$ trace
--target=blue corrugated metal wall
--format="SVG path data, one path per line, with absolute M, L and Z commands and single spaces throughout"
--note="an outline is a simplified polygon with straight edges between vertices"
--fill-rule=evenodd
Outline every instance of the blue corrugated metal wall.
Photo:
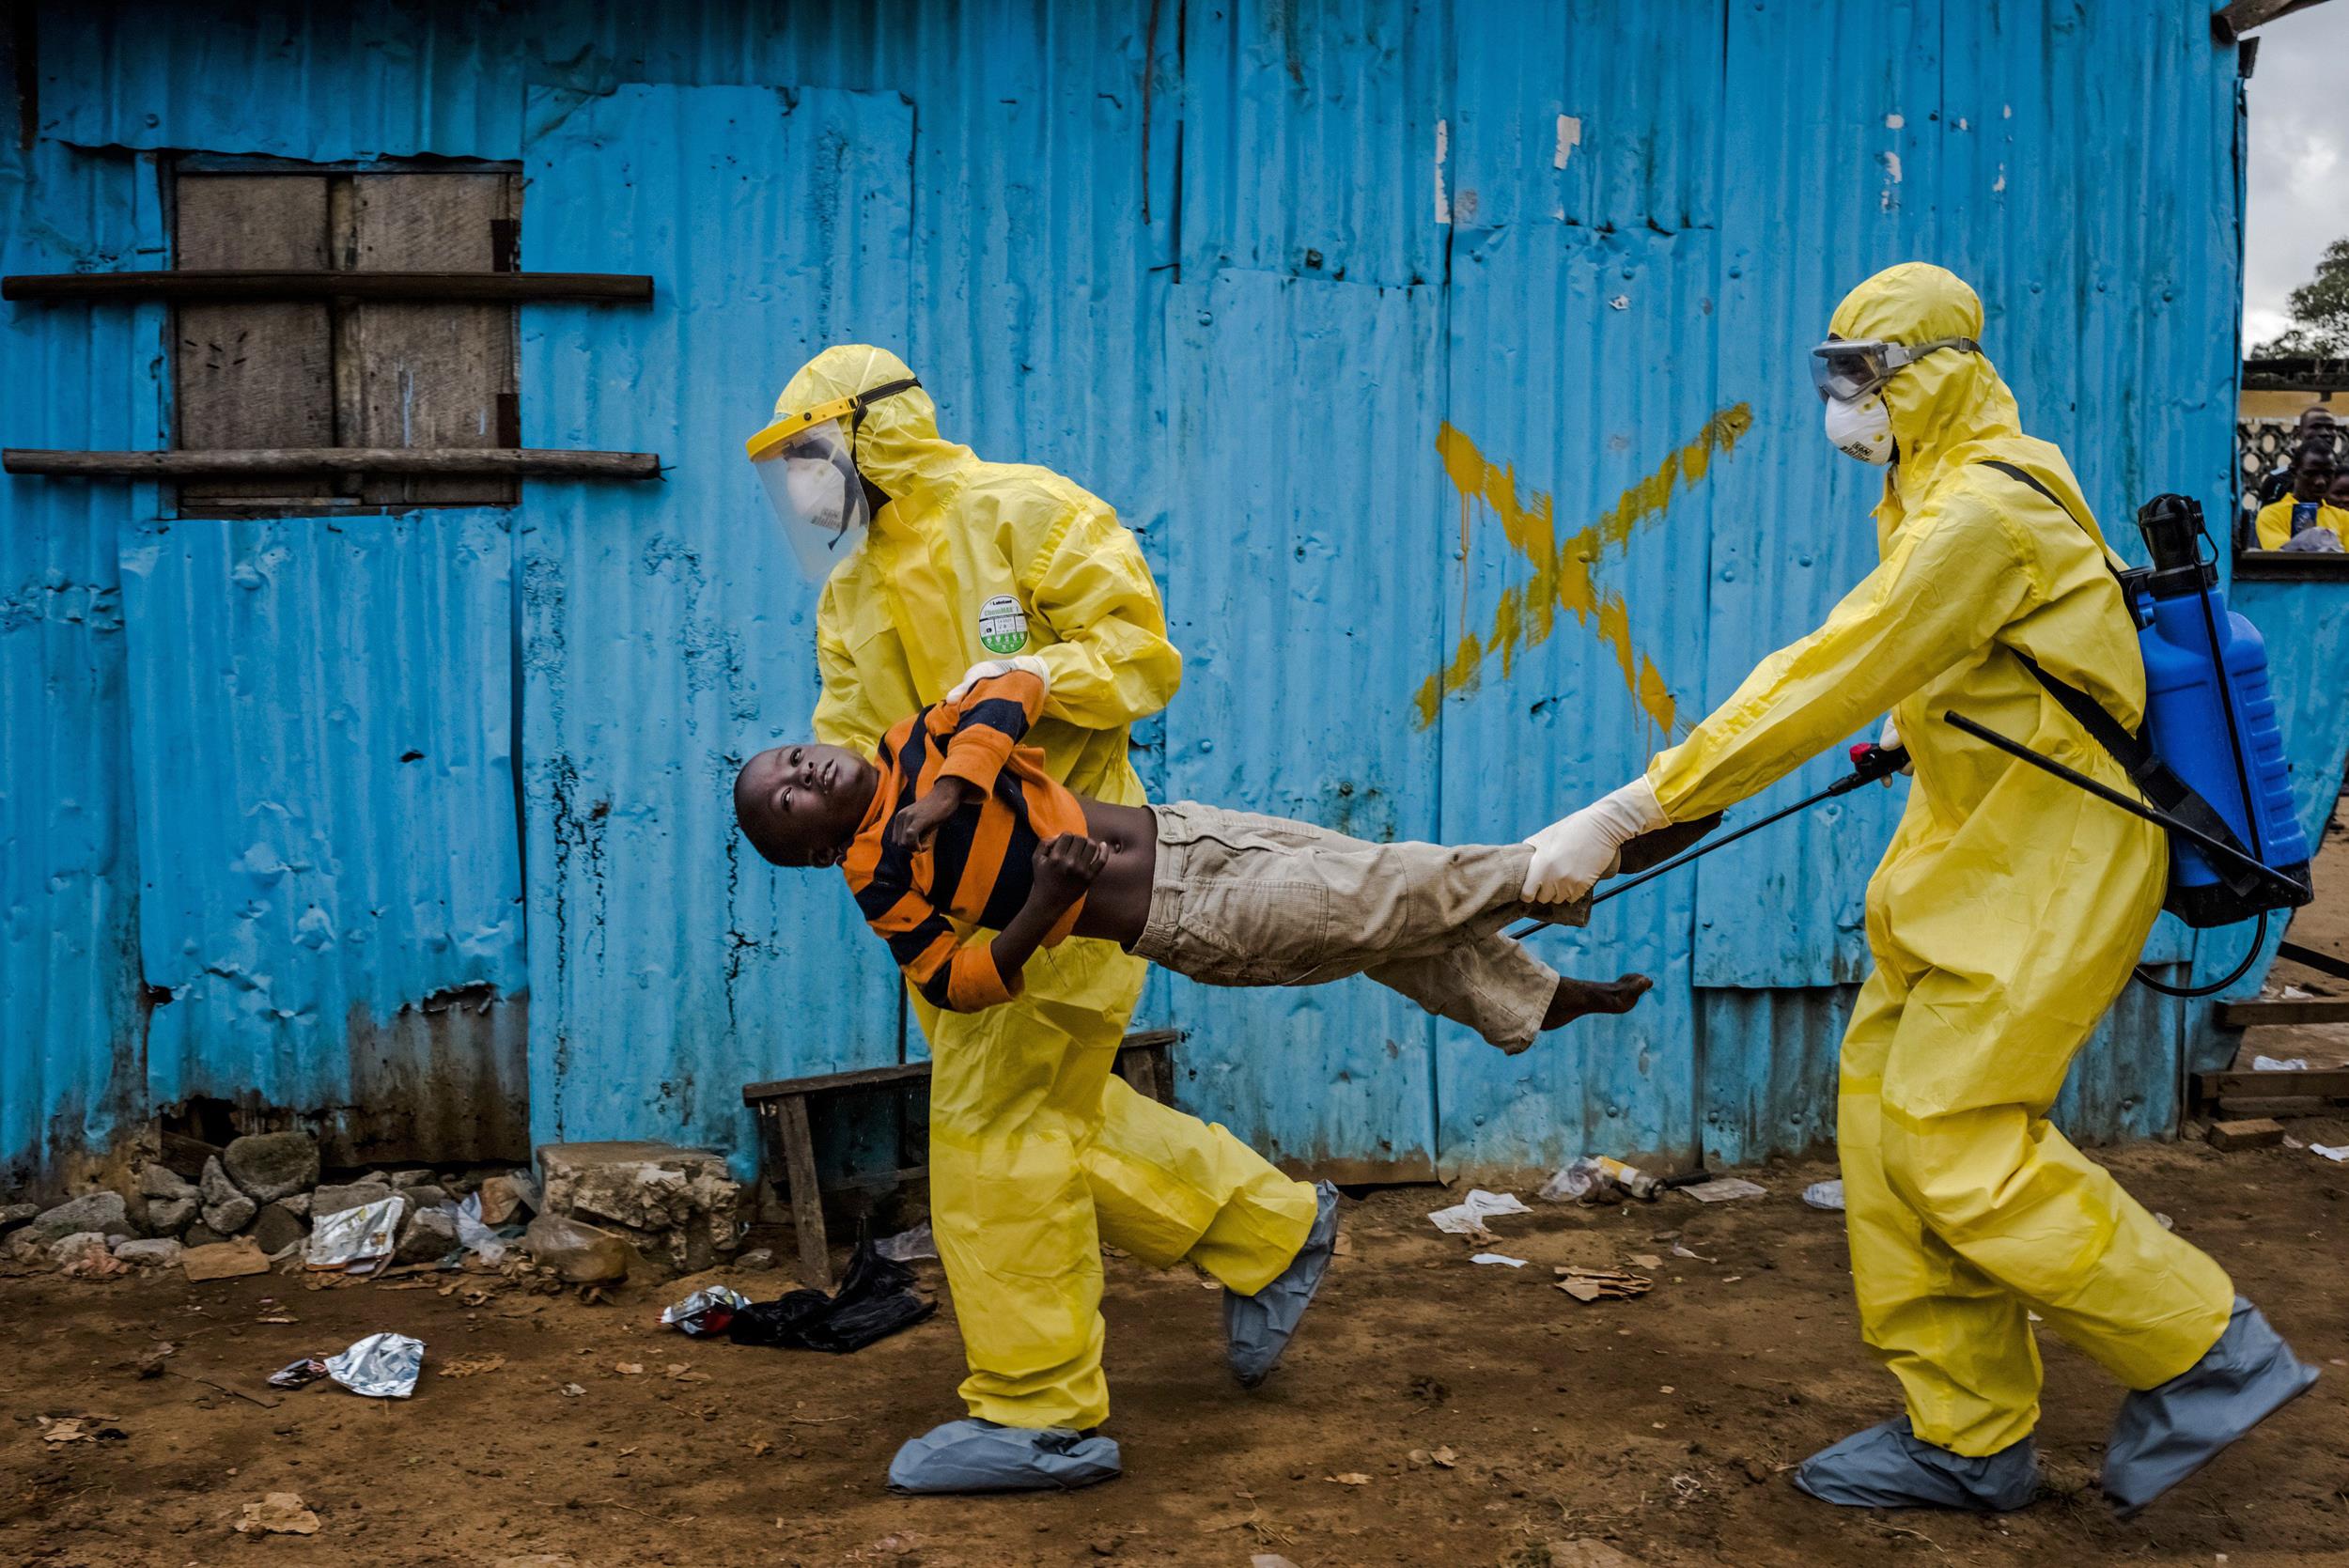
M 2198 6 L 1727 3 L 1662 20 L 1630 8 L 1317 0 L 488 8 L 415 1 L 335 14 L 290 5 L 240 21 L 128 4 L 39 8 L 37 145 L 0 152 L 9 271 L 160 265 L 157 151 L 521 159 L 526 266 L 654 273 L 652 308 L 524 307 L 521 398 L 528 443 L 657 449 L 671 467 L 657 488 L 534 484 L 513 511 L 300 525 L 157 524 L 152 490 L 10 478 L 0 491 L 0 693 L 16 744 L 5 787 L 8 985 L 41 996 L 0 1069 L 0 1158 L 43 1166 L 191 1092 L 324 1112 L 442 1064 L 514 1093 L 509 1031 L 376 1044 L 389 1076 L 360 1074 L 350 1036 L 459 990 L 517 1024 L 525 974 L 532 1134 L 684 1136 L 749 1153 L 738 1083 L 919 1050 L 845 900 L 744 862 L 727 831 L 729 758 L 806 722 L 812 599 L 773 550 L 736 443 L 805 352 L 832 337 L 900 346 L 938 397 L 948 431 L 990 456 L 1055 465 L 1119 505 L 1160 573 L 1189 675 L 1174 706 L 1138 734 L 1152 786 L 1388 835 L 1515 836 L 1623 778 L 1777 644 L 1808 628 L 1868 564 L 1867 474 L 1826 451 L 1799 360 L 1842 289 L 1883 262 L 1925 256 L 1972 277 L 1990 306 L 1990 349 L 2110 525 L 2155 489 L 2226 498 L 2240 233 L 2235 69 Z M 1647 968 L 1664 982 L 1643 1009 L 1505 1060 L 1361 983 L 1299 993 L 1218 993 L 1155 980 L 1144 1016 L 1183 1024 L 1190 1100 L 1276 1155 L 1400 1169 L 1544 1161 L 1588 1146 L 1739 1158 L 1824 1136 L 1836 1030 L 1863 965 L 1859 891 L 1898 800 L 1872 790 L 1610 907 L 1595 928 L 1541 939 L 1578 973 Z M 78 306 L 9 311 L 0 439 L 16 445 L 157 445 L 163 313 Z M 2092 1137 L 2166 1126 L 2192 1015 L 2134 994 L 2077 1072 L 2065 1113 Z M 2307 592 L 2272 598 L 2287 702 L 2311 748 L 2338 761 L 2341 718 L 2313 705 L 2330 622 Z M 508 678 L 488 630 L 510 587 L 520 606 L 523 854 L 491 797 L 517 758 L 482 702 Z M 181 812 L 174 744 L 209 723 L 218 797 Z M 349 627 L 317 620 L 333 583 L 365 588 Z M 394 746 L 448 759 L 427 787 L 401 775 Z M 338 713 L 331 660 L 372 666 Z M 170 994 L 150 1056 L 141 976 Z M 133 586 L 126 656 L 117 550 Z M 248 673 L 259 656 L 331 662 Z

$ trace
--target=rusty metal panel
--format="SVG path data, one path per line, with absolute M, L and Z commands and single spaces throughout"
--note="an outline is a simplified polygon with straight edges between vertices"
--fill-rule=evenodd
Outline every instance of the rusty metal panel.
M 905 343 L 910 281 L 911 109 L 898 95 L 741 87 L 628 86 L 554 116 L 534 100 L 544 132 L 530 147 L 524 265 L 538 270 L 646 272 L 658 280 L 650 312 L 538 305 L 524 309 L 525 443 L 659 450 L 668 467 L 661 484 L 628 488 L 533 486 L 522 570 L 533 1017 L 532 1127 L 537 1141 L 646 1137 L 719 1144 L 748 1166 L 756 1146 L 742 1083 L 899 1061 L 899 992 L 886 949 L 864 929 L 835 873 L 770 869 L 735 831 L 730 782 L 752 750 L 806 735 L 818 683 L 814 648 L 816 597 L 775 536 L 741 449 L 792 369 L 830 341 Z
M 129 774 L 124 640 L 115 531 L 145 488 L 119 482 L 61 486 L 38 477 L 0 476 L 0 732 L 8 740 L 0 776 L 0 993 L 9 1000 L 0 1025 L 0 1188 L 26 1182 L 52 1192 L 110 1157 L 141 1125 L 144 1044 L 135 924 L 138 891 Z M 13 445 L 138 448 L 157 445 L 161 411 L 148 369 L 163 341 L 161 307 L 97 313 L 81 306 L 18 305 L 0 310 L 0 438 Z M 160 248 L 163 231 L 152 168 L 130 155 L 86 153 L 45 140 L 23 151 L 12 134 L 0 141 L 0 267 L 15 273 L 138 264 Z
M 1714 380 L 1713 138 L 1695 131 L 1711 115 L 1720 29 L 1706 23 L 1638 40 L 1613 39 L 1598 16 L 1560 8 L 1525 26 L 1463 12 L 1455 50 L 1462 135 L 1455 145 L 1447 408 L 1441 427 L 1416 434 L 1438 448 L 1446 477 L 1443 661 L 1416 687 L 1409 719 L 1440 736 L 1445 841 L 1516 841 L 1626 780 L 1700 714 L 1707 606 L 1690 567 L 1725 522 L 1717 495 L 1723 475 L 1748 463 L 1746 410 Z M 1438 1095 L 1445 1160 L 1466 1166 L 1562 1161 L 1592 1149 L 1688 1162 L 1696 1152 L 1689 964 L 1692 882 L 1668 877 L 1598 908 L 1589 928 L 1540 935 L 1533 948 L 1564 972 L 1591 980 L 1644 971 L 1659 987 L 1628 1017 L 1583 1018 L 1517 1057 L 1504 1057 L 1461 1028 L 1439 1027 Z
M 158 1107 L 202 1097 L 240 1104 L 253 1124 L 289 1121 L 319 1131 L 333 1159 L 512 1157 L 526 1152 L 523 924 L 512 768 L 509 521 L 502 511 L 447 509 L 388 517 L 149 523 L 125 529 L 121 555 L 130 661 L 131 770 L 139 820 L 140 944 L 151 998 L 148 1094 Z

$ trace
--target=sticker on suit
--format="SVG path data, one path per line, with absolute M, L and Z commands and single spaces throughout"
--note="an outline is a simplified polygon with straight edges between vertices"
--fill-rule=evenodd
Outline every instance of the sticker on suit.
M 998 595 L 989 598 L 979 607 L 978 625 L 980 642 L 988 651 L 1000 655 L 1019 653 L 1028 643 L 1028 624 L 1025 613 L 1017 598 L 1009 595 Z

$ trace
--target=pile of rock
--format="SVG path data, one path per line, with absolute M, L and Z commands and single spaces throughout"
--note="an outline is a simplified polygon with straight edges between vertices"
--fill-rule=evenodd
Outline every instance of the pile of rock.
M 314 1219 L 401 1193 L 407 1197 L 395 1263 L 435 1261 L 458 1247 L 457 1226 L 441 1205 L 485 1188 L 485 1206 L 501 1210 L 490 1225 L 528 1216 L 519 1192 L 530 1188 L 529 1177 L 447 1175 L 428 1168 L 369 1172 L 352 1181 L 323 1184 L 319 1143 L 305 1132 L 283 1131 L 241 1136 L 205 1157 L 194 1180 L 157 1161 L 138 1170 L 130 1195 L 101 1189 L 45 1209 L 28 1203 L 0 1207 L 0 1251 L 18 1265 L 66 1267 L 87 1255 L 93 1237 L 126 1263 L 166 1266 L 179 1261 L 181 1250 L 246 1236 L 272 1261 L 288 1258 L 306 1242 Z

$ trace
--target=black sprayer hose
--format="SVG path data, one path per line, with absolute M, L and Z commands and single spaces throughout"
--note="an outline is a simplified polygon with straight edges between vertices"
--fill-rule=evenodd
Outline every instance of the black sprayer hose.
M 2263 946 L 2270 914 L 2263 910 L 2258 917 L 2253 942 L 2241 962 L 2225 977 L 2203 986 L 2190 988 L 2174 986 L 2152 977 L 2145 966 L 2139 965 L 2134 970 L 2134 977 L 2148 987 L 2161 994 L 2175 998 L 2195 999 L 2213 995 L 2235 984 L 2249 970 Z

